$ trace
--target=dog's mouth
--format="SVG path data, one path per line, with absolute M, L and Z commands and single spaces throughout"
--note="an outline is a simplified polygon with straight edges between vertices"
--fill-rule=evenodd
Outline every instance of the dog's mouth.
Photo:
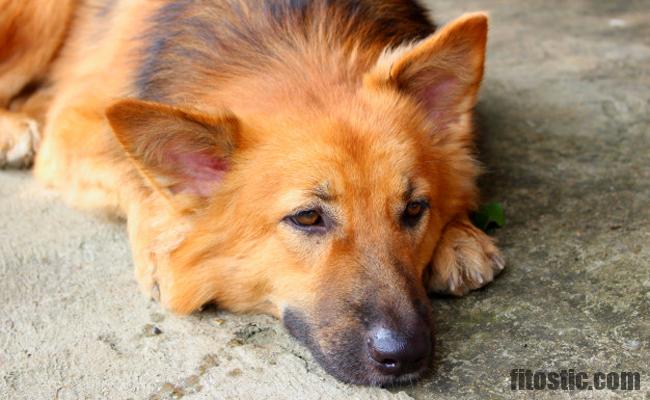
M 369 384 L 373 386 L 378 386 L 383 388 L 392 387 L 396 387 L 404 385 L 409 385 L 414 383 L 420 379 L 424 374 L 427 369 L 427 366 L 422 366 L 419 371 L 404 374 L 397 376 L 390 376 L 380 377 L 375 380 Z
M 422 356 L 421 359 L 414 363 L 407 369 L 403 369 L 397 373 L 387 372 L 382 368 L 377 368 L 375 373 L 368 375 L 368 380 L 365 382 L 359 382 L 360 384 L 364 384 L 383 387 L 387 387 L 398 386 L 408 384 L 412 384 L 421 378 L 428 369 L 431 358 L 429 354 Z M 372 359 L 371 363 L 375 361 Z
M 347 330 L 338 332 L 333 335 L 329 325 L 324 329 L 315 324 L 310 324 L 304 314 L 293 309 L 286 309 L 283 314 L 284 325 L 293 336 L 309 349 L 314 357 L 324 370 L 336 378 L 347 383 L 387 387 L 414 383 L 428 370 L 432 356 L 432 337 L 430 328 L 425 324 L 416 329 L 411 329 L 408 335 L 381 327 L 365 330 Z

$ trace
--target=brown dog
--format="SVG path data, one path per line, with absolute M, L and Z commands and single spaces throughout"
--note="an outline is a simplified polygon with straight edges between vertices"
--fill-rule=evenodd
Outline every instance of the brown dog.
M 477 205 L 477 164 L 473 156 L 471 114 L 482 77 L 488 20 L 484 14 L 467 14 L 436 32 L 415 0 L 186 0 L 172 1 L 46 0 L 0 1 L 0 107 L 0 164 L 26 166 L 38 147 L 34 174 L 78 206 L 104 209 L 127 218 L 139 286 L 173 312 L 189 313 L 210 302 L 235 312 L 265 312 L 281 318 L 290 332 L 307 345 L 325 369 L 346 382 L 384 384 L 417 379 L 431 358 L 431 320 L 427 290 L 461 295 L 490 282 L 504 264 L 491 239 L 468 222 L 468 212 Z

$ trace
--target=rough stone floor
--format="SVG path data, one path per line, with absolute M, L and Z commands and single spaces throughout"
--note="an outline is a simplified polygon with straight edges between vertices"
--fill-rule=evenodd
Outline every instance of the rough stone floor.
M 496 234 L 508 260 L 508 268 L 493 285 L 461 299 L 433 298 L 437 328 L 435 368 L 429 377 L 414 385 L 387 389 L 347 386 L 326 375 L 303 348 L 297 345 L 274 319 L 263 316 L 236 316 L 214 310 L 183 318 L 170 315 L 141 297 L 134 281 L 124 227 L 71 209 L 34 182 L 27 172 L 0 172 L 0 399 L 157 398 L 385 399 L 564 398 L 650 398 L 650 107 L 650 1 L 443 0 L 431 2 L 437 21 L 445 22 L 465 11 L 488 10 L 492 16 L 487 74 L 478 111 L 483 159 L 487 173 L 482 180 L 485 200 L 501 201 L 507 213 L 507 226 Z M 642 375 L 642 391 L 561 391 L 511 392 L 510 371 L 514 368 L 551 371 L 572 368 L 582 372 L 639 371 Z

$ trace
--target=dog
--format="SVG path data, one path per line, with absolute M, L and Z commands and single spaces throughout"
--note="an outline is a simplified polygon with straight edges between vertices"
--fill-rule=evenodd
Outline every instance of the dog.
M 488 23 L 485 13 L 466 14 L 437 30 L 416 0 L 116 0 L 0 0 L 0 164 L 6 167 L 32 167 L 35 177 L 77 207 L 104 211 L 126 219 L 139 288 L 166 308 L 181 315 L 193 312 L 210 303 L 233 312 L 267 313 L 280 318 L 290 334 L 307 346 L 323 368 L 340 380 L 356 384 L 385 385 L 411 381 L 423 375 L 433 355 L 430 292 L 463 295 L 492 281 L 505 264 L 492 239 L 471 224 L 468 214 L 478 206 L 476 178 L 480 171 L 475 155 L 472 115 L 483 74 Z

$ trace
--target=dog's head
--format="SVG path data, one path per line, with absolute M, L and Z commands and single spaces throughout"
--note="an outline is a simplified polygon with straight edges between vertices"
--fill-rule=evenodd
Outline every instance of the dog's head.
M 192 228 L 169 256 L 167 282 L 161 282 L 161 295 L 168 306 L 180 312 L 189 312 L 212 300 L 231 311 L 266 311 L 281 317 L 290 333 L 306 344 L 325 369 L 345 382 L 385 384 L 417 378 L 426 367 L 432 353 L 430 308 L 425 289 L 429 262 L 444 225 L 474 202 L 476 166 L 471 154 L 470 115 L 482 76 L 487 24 L 486 16 L 474 14 L 460 19 L 425 40 L 385 52 L 354 89 L 340 88 L 294 107 L 276 109 L 263 115 L 234 115 L 230 113 L 207 113 L 133 100 L 121 101 L 109 109 L 108 116 L 116 135 L 150 186 L 192 222 Z

